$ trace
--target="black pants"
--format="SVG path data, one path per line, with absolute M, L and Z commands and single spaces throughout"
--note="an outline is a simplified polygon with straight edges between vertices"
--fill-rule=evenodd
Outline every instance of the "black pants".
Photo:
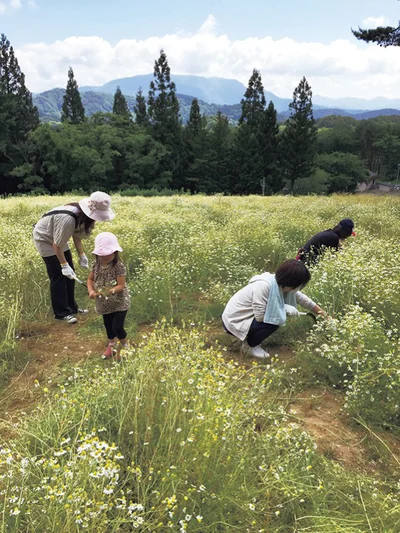
M 117 311 L 117 312 L 105 314 L 103 316 L 104 325 L 106 329 L 108 339 L 111 340 L 117 337 L 120 341 L 126 338 L 127 334 L 124 328 L 124 324 L 127 313 L 127 311 Z
M 279 326 L 266 323 L 257 322 L 255 318 L 254 318 L 247 335 L 246 340 L 249 346 L 253 347 L 257 346 L 276 331 L 279 327 Z M 222 322 L 223 328 L 228 334 L 233 335 L 226 327 L 223 321 Z
M 246 340 L 250 347 L 254 347 L 259 345 L 267 338 L 279 328 L 279 326 L 262 322 L 258 322 L 254 318 L 250 328 Z
M 70 279 L 63 275 L 59 261 L 56 255 L 48 257 L 42 257 L 46 265 L 48 276 L 50 280 L 50 290 L 52 306 L 55 318 L 61 318 L 77 313 L 78 307 L 74 295 L 75 281 Z M 71 251 L 67 250 L 64 254 L 67 262 L 74 269 Z

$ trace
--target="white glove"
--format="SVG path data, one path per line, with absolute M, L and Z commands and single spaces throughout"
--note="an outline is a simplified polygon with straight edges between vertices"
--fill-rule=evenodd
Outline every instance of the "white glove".
M 68 263 L 62 263 L 61 266 L 62 274 L 70 279 L 75 279 L 76 277 L 76 275 L 74 271 L 70 266 Z
M 89 262 L 87 256 L 84 254 L 82 254 L 79 259 L 79 265 L 83 268 L 89 268 Z
M 285 304 L 284 307 L 285 307 L 285 311 L 288 316 L 299 316 L 300 313 L 299 312 L 295 307 L 288 304 Z

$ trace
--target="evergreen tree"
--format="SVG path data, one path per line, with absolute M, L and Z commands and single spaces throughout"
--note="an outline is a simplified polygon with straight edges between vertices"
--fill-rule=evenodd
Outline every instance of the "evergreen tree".
M 168 154 L 165 160 L 165 172 L 170 174 L 172 188 L 180 188 L 184 185 L 183 170 L 181 158 L 182 143 L 181 130 L 181 124 L 179 112 L 179 104 L 176 94 L 176 88 L 175 83 L 171 81 L 170 70 L 166 55 L 161 49 L 159 59 L 155 61 L 154 72 L 154 79 L 151 81 L 148 96 L 148 112 L 153 129 L 153 135 L 155 139 L 163 144 L 168 149 Z
M 197 135 L 201 130 L 204 126 L 204 121 L 201 115 L 198 101 L 195 97 L 192 101 L 190 112 L 189 119 L 187 126 L 188 131 L 190 131 L 192 135 Z
M 32 96 L 25 84 L 25 77 L 20 68 L 12 46 L 3 33 L 0 37 L 0 155 L 0 193 L 9 192 L 14 192 L 19 182 L 10 176 L 10 171 L 24 160 L 24 155 L 28 133 L 39 126 L 39 117 L 37 109 L 32 102 Z
M 263 133 L 264 121 L 265 99 L 264 90 L 260 73 L 255 68 L 249 80 L 248 87 L 241 102 L 242 111 L 235 139 L 233 165 L 232 173 L 233 181 L 231 185 L 233 193 L 252 194 L 261 192 L 261 186 L 264 176 L 264 153 Z
M 155 61 L 154 72 L 154 79 L 150 83 L 150 87 L 148 97 L 148 113 L 155 132 L 155 137 L 160 141 L 166 144 L 170 144 L 174 142 L 174 138 L 180 130 L 179 105 L 176 95 L 176 87 L 170 76 L 170 69 L 166 55 L 161 49 L 159 59 Z
M 264 89 L 261 76 L 259 71 L 253 68 L 253 73 L 249 80 L 248 86 L 244 95 L 244 97 L 241 101 L 242 114 L 239 120 L 239 124 L 245 123 L 253 127 L 259 127 L 262 121 L 262 116 L 265 108 L 266 102 L 264 93 Z
M 68 71 L 68 80 L 65 94 L 63 100 L 61 119 L 62 122 L 67 122 L 73 124 L 79 124 L 85 121 L 85 111 L 81 99 L 77 83 L 75 79 L 72 67 L 70 67 Z
M 136 124 L 140 126 L 147 126 L 149 122 L 149 118 L 147 112 L 146 101 L 141 89 L 140 87 L 136 95 L 136 102 L 134 107 L 135 119 Z
M 282 189 L 283 185 L 282 174 L 279 167 L 279 128 L 277 120 L 277 112 L 272 101 L 271 100 L 265 111 L 262 126 L 262 138 L 261 136 L 263 161 L 264 162 L 265 194 L 275 193 Z
M 128 107 L 127 102 L 119 87 L 120 86 L 118 86 L 114 95 L 113 110 L 112 112 L 115 114 L 126 118 L 131 119 L 131 114 Z
M 231 158 L 232 132 L 227 118 L 219 110 L 215 122 L 212 128 L 209 146 L 210 146 L 208 158 L 209 173 L 207 179 L 207 192 L 223 192 L 228 193 L 232 192 L 230 187 L 231 177 L 230 179 L 231 163 Z
M 23 137 L 30 131 L 36 128 L 39 124 L 39 117 L 37 108 L 33 106 L 31 92 L 26 88 L 25 81 L 25 77 L 20 68 L 12 46 L 3 33 L 0 38 L 0 93 L 3 97 L 3 103 L 4 107 L 1 112 L 7 114 L 7 122 L 6 126 L 10 127 L 16 143 L 19 138 Z
M 358 39 L 369 43 L 371 42 L 383 47 L 394 46 L 400 46 L 400 25 L 397 27 L 393 27 L 389 26 L 385 27 L 378 27 L 374 29 L 364 29 L 352 30 L 353 35 Z
M 200 191 L 203 192 L 209 192 L 205 177 L 208 175 L 208 160 L 207 156 L 208 142 L 208 134 L 206 130 L 206 120 L 201 115 L 198 101 L 195 97 L 192 102 L 190 112 L 189 120 L 184 131 L 185 133 L 185 148 L 187 165 L 185 185 L 192 193 Z
M 297 179 L 309 177 L 313 173 L 316 151 L 317 129 L 314 122 L 312 103 L 312 90 L 304 76 L 293 94 L 293 101 L 288 105 L 291 110 L 291 115 L 286 122 L 281 145 L 281 154 L 286 176 L 290 183 L 290 190 L 293 191 L 295 182 Z

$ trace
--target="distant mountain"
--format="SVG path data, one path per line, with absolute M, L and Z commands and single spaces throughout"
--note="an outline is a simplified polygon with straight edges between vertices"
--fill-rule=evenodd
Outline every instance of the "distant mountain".
M 43 122 L 48 122 L 52 121 L 59 122 L 61 118 L 61 113 L 63 101 L 63 97 L 66 89 L 56 88 L 49 91 L 33 95 L 33 103 L 38 108 L 40 120 Z M 109 94 L 103 94 L 92 92 L 82 93 L 81 95 L 86 114 L 91 115 L 97 112 L 111 112 L 113 105 L 113 95 Z
M 190 95 L 209 103 L 224 104 L 233 105 L 239 103 L 246 89 L 238 80 L 214 77 L 208 78 L 198 76 L 186 75 L 174 75 L 173 80 L 176 85 L 177 93 Z M 114 94 L 118 85 L 125 96 L 134 96 L 141 87 L 146 97 L 149 89 L 150 82 L 154 79 L 153 74 L 147 74 L 112 80 L 102 86 L 97 87 L 95 86 L 80 87 L 81 92 L 91 91 Z
M 207 77 L 188 75 L 174 75 L 173 77 L 178 93 L 192 96 L 201 100 L 206 103 L 234 105 L 240 102 L 246 90 L 245 86 L 237 80 L 218 77 Z M 361 112 L 367 110 L 392 109 L 400 109 L 400 99 L 387 99 L 383 97 L 377 97 L 370 100 L 358 98 L 328 98 L 314 94 L 313 99 L 314 109 L 326 108 L 347 110 L 353 113 L 357 110 Z M 147 74 L 112 80 L 101 86 L 84 86 L 80 88 L 81 92 L 91 91 L 114 94 L 118 85 L 125 96 L 135 96 L 138 90 L 142 87 L 143 93 L 147 96 L 149 85 L 153 78 L 153 74 Z M 278 113 L 287 111 L 291 99 L 279 97 L 270 92 L 264 91 L 267 102 L 272 100 Z
M 33 95 L 33 102 L 38 108 L 41 122 L 60 121 L 63 98 L 65 89 L 57 88 L 45 92 Z M 90 116 L 97 112 L 111 112 L 113 105 L 113 93 L 104 93 L 96 91 L 81 91 L 82 102 L 85 108 L 86 115 Z M 329 115 L 351 116 L 358 120 L 376 117 L 382 115 L 400 115 L 400 110 L 392 109 L 375 110 L 366 112 L 359 110 L 347 110 L 332 108 L 322 108 L 314 105 L 314 119 L 322 118 Z M 241 114 L 240 102 L 233 105 L 209 103 L 199 98 L 200 112 L 206 116 L 216 115 L 219 110 L 232 122 L 237 122 Z M 272 93 L 266 92 L 266 102 L 273 101 L 278 113 L 278 119 L 283 122 L 291 115 L 288 106 L 291 100 L 278 98 Z M 177 96 L 179 101 L 182 120 L 185 124 L 189 117 L 193 96 L 178 93 Z M 127 94 L 121 89 L 126 98 L 129 109 L 133 112 L 136 98 Z
M 360 112 L 353 113 L 351 116 L 352 116 L 358 120 L 368 119 L 373 118 L 375 118 L 379 116 L 392 116 L 394 115 L 399 116 L 400 114 L 400 110 L 398 109 L 392 109 L 388 108 L 390 109 L 383 109 Z M 331 113 L 334 114 L 336 113 Z
M 187 75 L 174 75 L 173 80 L 176 85 L 177 93 L 190 96 L 201 100 L 205 103 L 223 105 L 232 105 L 239 104 L 245 93 L 246 87 L 236 80 L 216 77 L 210 78 Z M 138 90 L 142 88 L 144 95 L 147 96 L 150 83 L 153 79 L 153 74 L 147 74 L 113 80 L 101 86 L 84 86 L 79 88 L 82 93 L 89 91 L 114 94 L 118 85 L 125 96 L 135 96 Z M 287 110 L 289 104 L 292 100 L 279 97 L 270 92 L 265 91 L 265 96 L 268 103 L 271 99 L 278 112 Z
M 351 117 L 357 120 L 361 120 L 366 119 L 375 118 L 379 116 L 385 116 L 400 115 L 400 110 L 394 109 L 384 109 L 368 111 L 352 110 L 347 110 L 332 108 L 314 108 L 313 113 L 315 120 L 326 117 L 331 115 L 346 116 Z M 280 120 L 286 120 L 290 115 L 290 111 L 285 111 L 278 115 Z
M 57 88 L 45 92 L 33 95 L 33 102 L 38 109 L 41 122 L 59 122 L 61 118 L 61 111 L 65 89 Z M 113 102 L 114 99 L 113 94 L 108 94 L 91 91 L 81 93 L 82 102 L 84 106 L 86 115 L 89 116 L 97 112 L 112 112 Z M 241 113 L 241 108 L 240 104 L 232 105 L 223 105 L 209 104 L 199 99 L 200 112 L 206 116 L 216 115 L 219 110 L 232 122 L 236 122 L 239 118 Z M 177 94 L 180 107 L 180 113 L 184 124 L 188 121 L 190 113 L 190 108 L 193 100 L 192 96 Z M 125 95 L 130 112 L 133 112 L 136 97 Z
M 400 99 L 389 99 L 382 97 L 378 97 L 369 100 L 358 98 L 337 98 L 339 99 L 330 98 L 314 95 L 313 98 L 313 104 L 325 107 L 352 110 L 356 109 L 362 111 L 389 109 L 400 109 Z

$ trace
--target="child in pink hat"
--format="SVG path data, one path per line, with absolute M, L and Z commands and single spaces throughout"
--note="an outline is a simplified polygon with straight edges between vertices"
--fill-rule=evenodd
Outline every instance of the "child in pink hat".
M 122 249 L 115 234 L 108 232 L 104 232 L 97 235 L 95 239 L 95 249 L 91 252 L 95 255 L 96 259 L 93 263 L 87 282 L 89 298 L 95 299 L 96 311 L 103 316 L 103 320 L 108 340 L 107 346 L 103 354 L 103 359 L 110 359 L 114 356 L 116 360 L 120 360 L 120 349 L 127 345 L 127 334 L 124 328 L 125 319 L 130 305 L 130 297 L 126 282 L 126 268 L 118 256 Z

